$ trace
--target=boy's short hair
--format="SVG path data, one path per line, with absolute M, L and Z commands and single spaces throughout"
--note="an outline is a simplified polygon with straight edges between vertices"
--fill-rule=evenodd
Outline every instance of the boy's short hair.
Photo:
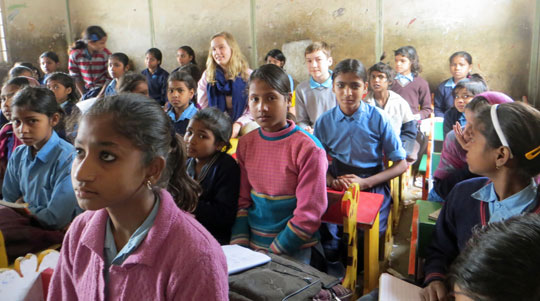
M 370 67 L 368 71 L 369 76 L 371 76 L 371 73 L 375 71 L 385 74 L 387 78 L 388 83 L 388 87 L 391 87 L 394 81 L 395 73 L 394 69 L 389 65 L 382 62 L 379 62 Z M 369 77 L 368 80 L 370 80 Z
M 322 41 L 318 41 L 309 45 L 305 50 L 305 56 L 308 54 L 321 50 L 327 57 L 331 57 L 331 51 L 330 47 L 326 42 Z

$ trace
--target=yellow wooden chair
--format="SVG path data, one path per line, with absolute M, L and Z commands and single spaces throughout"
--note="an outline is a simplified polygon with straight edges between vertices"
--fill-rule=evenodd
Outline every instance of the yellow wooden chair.
M 8 266 L 8 261 L 4 238 L 2 233 L 0 230 L 0 268 L 7 268 Z
M 379 194 L 364 192 L 360 191 L 358 184 L 351 184 L 346 192 L 340 191 L 335 191 L 328 189 L 328 194 L 329 206 L 322 218 L 322 221 L 337 224 L 343 224 L 344 233 L 348 233 L 349 240 L 348 243 L 348 263 L 346 273 L 343 283 L 344 287 L 348 288 L 355 292 L 356 288 L 357 266 L 358 259 L 357 254 L 358 228 L 364 229 L 364 273 L 363 292 L 368 293 L 377 287 L 379 274 L 379 211 L 383 201 L 383 196 Z

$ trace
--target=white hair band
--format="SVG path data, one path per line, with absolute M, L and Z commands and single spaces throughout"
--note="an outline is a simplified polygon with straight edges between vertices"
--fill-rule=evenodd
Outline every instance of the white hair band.
M 509 149 L 510 153 L 510 158 L 513 158 L 513 155 L 509 145 L 505 137 L 501 127 L 499 121 L 497 114 L 497 108 L 500 104 L 496 104 L 492 106 L 491 107 L 490 112 L 493 125 L 494 128 L 503 146 L 507 147 Z

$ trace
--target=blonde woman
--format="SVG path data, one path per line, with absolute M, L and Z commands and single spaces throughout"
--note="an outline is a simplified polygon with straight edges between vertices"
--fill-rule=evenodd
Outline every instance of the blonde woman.
M 240 50 L 239 46 L 232 35 L 227 32 L 221 32 L 214 35 L 211 40 L 208 57 L 206 64 L 206 70 L 202 75 L 198 85 L 197 94 L 199 108 L 216 107 L 223 111 L 228 113 L 233 123 L 232 138 L 237 137 L 242 127 L 253 121 L 248 109 L 247 102 L 247 95 L 245 92 L 248 79 L 252 71 L 249 67 L 246 59 Z

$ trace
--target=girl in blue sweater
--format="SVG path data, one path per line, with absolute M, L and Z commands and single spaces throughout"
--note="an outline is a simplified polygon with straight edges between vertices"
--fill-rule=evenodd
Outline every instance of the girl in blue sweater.
M 534 179 L 540 172 L 540 136 L 538 132 L 540 125 L 540 112 L 530 106 L 518 102 L 491 106 L 477 113 L 469 133 L 470 138 L 466 145 L 468 166 L 471 172 L 486 177 L 472 179 L 461 182 L 451 191 L 437 221 L 436 227 L 425 264 L 426 277 L 424 282 L 428 285 L 422 292 L 422 300 L 442 300 L 449 293 L 444 283 L 448 268 L 464 247 L 471 234 L 473 227 L 491 222 L 501 221 L 526 212 L 540 213 L 540 203 L 538 189 Z

